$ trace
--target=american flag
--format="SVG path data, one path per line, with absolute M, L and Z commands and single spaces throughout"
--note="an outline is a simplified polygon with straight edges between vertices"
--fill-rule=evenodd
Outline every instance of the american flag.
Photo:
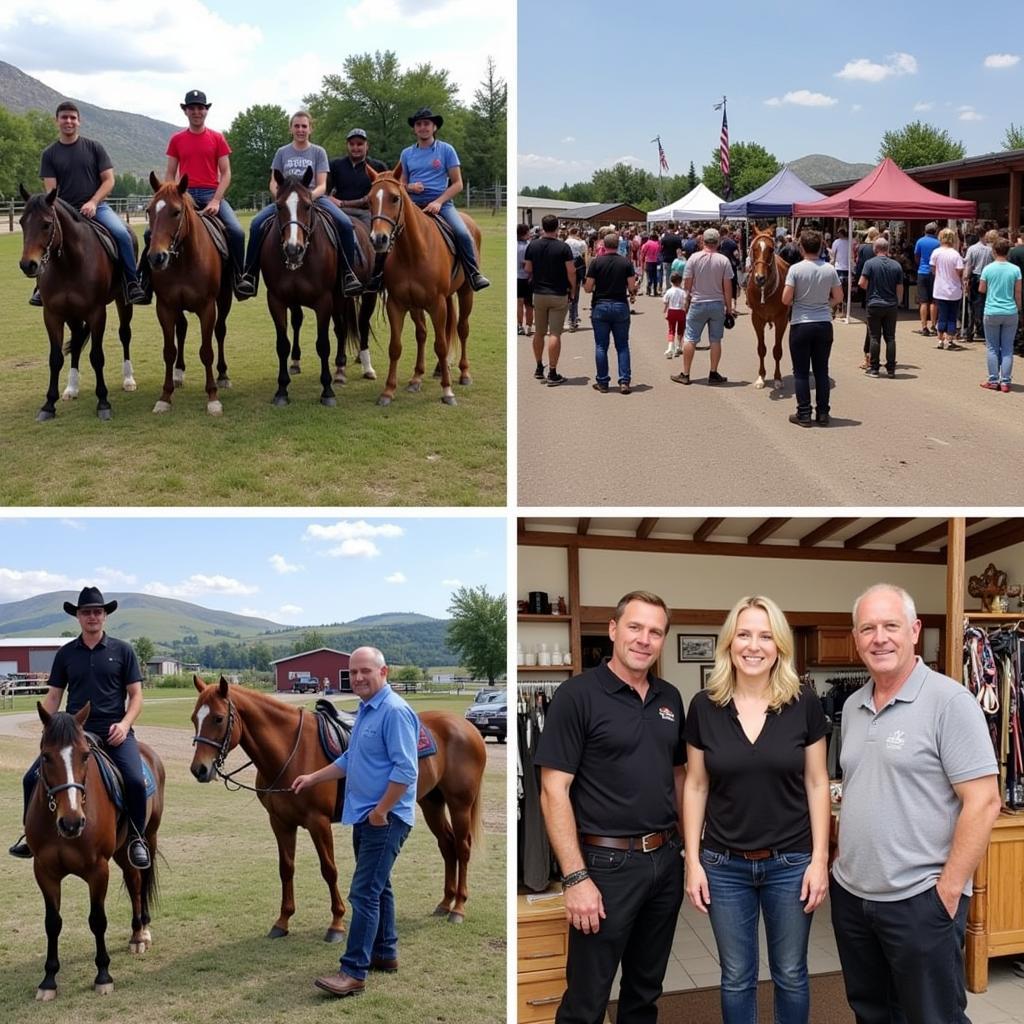
M 669 172 L 669 166 L 659 138 L 658 141 L 658 146 L 659 164 L 660 168 L 666 172 Z
M 729 136 L 726 110 L 723 105 L 723 116 L 720 140 L 720 165 L 723 176 L 728 180 L 730 171 L 729 158 Z

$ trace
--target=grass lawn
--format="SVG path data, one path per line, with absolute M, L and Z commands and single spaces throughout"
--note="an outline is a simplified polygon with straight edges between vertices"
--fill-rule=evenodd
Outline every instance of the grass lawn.
M 5 1024 L 144 1022 L 154 1024 L 307 1024 L 312 1020 L 339 1019 L 390 1024 L 505 1024 L 506 921 L 504 808 L 506 775 L 503 760 L 492 759 L 484 778 L 485 817 L 491 821 L 485 850 L 472 861 L 466 923 L 459 927 L 430 916 L 442 889 L 442 864 L 432 836 L 420 817 L 398 860 L 393 878 L 397 904 L 401 970 L 395 975 L 372 975 L 364 995 L 335 1003 L 312 988 L 312 977 L 335 970 L 343 947 L 322 942 L 330 906 L 309 836 L 300 831 L 296 861 L 296 912 L 289 937 L 275 941 L 264 937 L 280 906 L 276 847 L 265 812 L 253 796 L 195 783 L 188 772 L 191 707 L 180 693 L 172 700 L 147 700 L 145 723 L 163 725 L 149 737 L 164 758 L 167 771 L 166 811 L 160 834 L 160 899 L 152 925 L 154 945 L 143 958 L 127 953 L 130 907 L 115 873 L 107 898 L 108 938 L 115 992 L 104 998 L 92 993 L 94 943 L 87 924 L 88 900 L 85 885 L 76 877 L 64 880 L 57 1001 L 37 1004 L 32 997 L 42 974 L 46 947 L 41 898 L 27 862 L 0 857 L 0 889 L 4 894 L 4 928 L 0 934 L 0 998 Z M 21 812 L 20 779 L 36 748 L 31 736 L 0 735 L 0 821 L 13 842 Z M 335 825 L 335 848 L 345 903 L 352 863 L 350 829 Z
M 428 346 L 428 377 L 419 395 L 404 392 L 415 357 L 414 333 L 407 322 L 396 399 L 388 409 L 376 406 L 387 370 L 387 322 L 375 317 L 371 353 L 378 381 L 353 380 L 337 390 L 338 406 L 321 407 L 314 325 L 308 310 L 303 333 L 303 373 L 292 380 L 290 407 L 272 407 L 277 373 L 274 333 L 263 290 L 258 298 L 233 305 L 228 322 L 226 356 L 233 387 L 220 393 L 225 415 L 209 417 L 198 355 L 198 322 L 190 318 L 185 387 L 175 394 L 172 412 L 161 416 L 152 412 L 163 381 L 162 340 L 154 306 L 134 308 L 132 358 L 138 391 L 121 391 L 121 354 L 114 306 L 109 307 L 104 352 L 114 420 L 104 423 L 95 417 L 94 375 L 83 352 L 80 399 L 58 405 L 56 421 L 35 423 L 48 383 L 48 344 L 40 310 L 26 305 L 32 284 L 19 271 L 21 234 L 0 236 L 0 286 L 5 342 L 0 353 L 0 416 L 5 424 L 3 504 L 21 506 L 278 506 L 501 505 L 505 503 L 506 447 L 506 374 L 505 215 L 474 210 L 483 234 L 482 268 L 495 284 L 475 298 L 468 349 L 473 385 L 456 388 L 458 407 L 442 406 L 439 385 L 429 377 L 433 350 Z M 63 389 L 70 363 L 66 361 L 60 384 Z

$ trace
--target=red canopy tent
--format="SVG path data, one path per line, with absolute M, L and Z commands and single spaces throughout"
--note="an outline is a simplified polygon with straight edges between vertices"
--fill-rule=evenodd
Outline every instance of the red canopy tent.
M 974 218 L 977 214 L 977 202 L 951 198 L 937 193 L 913 180 L 888 157 L 857 183 L 836 194 L 815 202 L 793 204 L 794 217 L 845 218 L 849 221 L 849 238 L 853 238 L 852 223 L 854 218 L 871 218 L 900 220 L 942 218 L 948 220 Z M 849 321 L 852 286 L 848 291 L 846 317 Z

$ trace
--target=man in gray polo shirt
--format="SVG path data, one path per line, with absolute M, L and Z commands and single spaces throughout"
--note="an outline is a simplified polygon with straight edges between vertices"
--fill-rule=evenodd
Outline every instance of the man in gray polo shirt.
M 881 583 L 868 589 L 853 606 L 854 639 L 872 679 L 845 702 L 842 726 L 843 799 L 838 851 L 831 884 L 832 920 L 843 970 L 847 997 L 859 1024 L 967 1024 L 963 948 L 972 875 L 985 851 L 1000 805 L 995 756 L 982 713 L 972 695 L 955 681 L 929 669 L 913 652 L 921 628 L 911 596 L 899 587 Z

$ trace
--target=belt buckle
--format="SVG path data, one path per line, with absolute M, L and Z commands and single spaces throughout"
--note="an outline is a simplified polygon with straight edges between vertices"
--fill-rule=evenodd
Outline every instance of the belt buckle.
M 641 837 L 641 850 L 645 853 L 649 853 L 660 847 L 661 842 L 654 846 L 648 846 L 648 840 L 654 841 L 656 839 L 662 838 L 661 833 L 650 833 Z

